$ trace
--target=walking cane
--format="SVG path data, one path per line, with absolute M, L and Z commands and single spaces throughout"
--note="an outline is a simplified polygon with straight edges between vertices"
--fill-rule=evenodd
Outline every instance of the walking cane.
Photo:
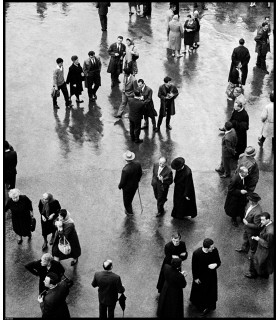
M 143 208 L 140 194 L 139 187 L 138 188 L 138 193 L 141 207 L 141 215 L 143 211 Z

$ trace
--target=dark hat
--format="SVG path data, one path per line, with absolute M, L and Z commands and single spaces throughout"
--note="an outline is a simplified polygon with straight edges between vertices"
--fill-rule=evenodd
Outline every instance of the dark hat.
M 252 193 L 248 193 L 247 196 L 248 199 L 254 202 L 257 202 L 261 200 L 261 198 L 257 193 L 253 192 Z
M 171 166 L 172 169 L 177 170 L 181 169 L 182 167 L 185 163 L 185 159 L 181 157 L 177 157 L 179 158 L 176 158 L 172 161 Z
M 252 156 L 252 157 L 256 155 L 256 151 L 254 147 L 250 146 L 248 146 L 245 150 L 244 154 L 247 156 Z
M 179 268 L 181 266 L 182 262 L 183 261 L 179 258 L 172 258 L 171 262 L 171 266 L 175 268 Z

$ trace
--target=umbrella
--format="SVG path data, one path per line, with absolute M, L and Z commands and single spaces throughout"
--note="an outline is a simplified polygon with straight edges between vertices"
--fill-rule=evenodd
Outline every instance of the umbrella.
M 123 311 L 123 318 L 124 316 L 124 311 L 126 306 L 125 304 L 125 300 L 127 299 L 125 295 L 122 293 L 118 300 L 119 302 L 119 304 L 121 308 Z

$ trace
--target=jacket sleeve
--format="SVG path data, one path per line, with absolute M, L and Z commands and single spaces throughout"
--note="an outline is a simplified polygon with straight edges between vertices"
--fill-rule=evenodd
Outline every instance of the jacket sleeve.
M 176 99 L 179 94 L 178 89 L 174 86 L 172 86 L 171 92 L 174 94 L 173 99 Z
M 113 49 L 113 44 L 111 45 L 110 46 L 108 50 L 108 54 L 112 57 L 116 56 L 115 55 L 115 53 Z
M 118 293 L 122 293 L 125 292 L 125 288 L 123 287 L 122 282 L 120 277 L 118 277 L 117 284 L 117 289 Z
M 152 89 L 149 89 L 148 92 L 148 94 L 145 100 L 144 101 L 145 106 L 146 105 L 150 103 L 152 100 L 152 96 L 153 92 Z
M 231 142 L 227 139 L 225 139 L 225 146 L 228 152 L 229 152 L 233 155 L 235 155 L 235 150 L 236 149 L 232 148 Z
M 171 170 L 170 171 L 167 176 L 163 178 L 163 183 L 164 185 L 168 185 L 168 186 L 172 184 L 173 182 L 173 174 Z
M 245 226 L 251 229 L 260 229 L 261 225 L 261 215 L 259 214 L 257 214 L 254 216 L 253 223 L 249 223 Z
M 237 59 L 236 54 L 236 50 L 234 49 L 231 57 L 233 64 L 236 65 Z
M 262 238 L 260 237 L 258 242 L 260 246 L 261 246 L 267 249 L 271 248 L 273 246 L 274 238 L 274 234 L 269 233 L 265 235 L 264 238 Z
M 182 247 L 182 253 L 180 255 L 180 257 L 183 261 L 187 259 L 188 255 L 188 254 L 185 243 L 183 242 L 182 241 L 183 246 Z M 187 253 L 185 255 L 181 255 L 183 253 Z
M 74 226 L 71 222 L 71 224 L 66 226 L 67 225 L 63 225 L 63 231 L 61 232 L 59 232 L 62 237 L 63 234 L 68 241 L 69 241 L 69 237 L 72 232 L 74 228 Z
M 249 118 L 247 113 L 245 118 L 244 120 L 246 121 L 237 122 L 239 121 L 234 120 L 230 120 L 232 123 L 234 128 L 239 131 L 245 131 L 249 129 Z
M 248 64 L 249 62 L 251 57 L 250 56 L 249 49 L 248 51 L 247 49 L 246 54 L 244 58 L 243 66 L 249 65 Z
M 121 178 L 118 188 L 121 189 L 126 185 L 127 181 L 127 175 L 125 170 L 123 169 L 122 171 Z
M 93 287 L 97 287 L 98 286 L 96 276 L 96 275 L 95 273 L 93 280 L 91 284 Z
M 53 73 L 53 86 L 57 86 L 57 69 L 55 69 Z
M 25 197 L 25 202 L 29 211 L 33 211 L 32 202 L 27 196 L 23 196 Z
M 31 262 L 25 265 L 25 268 L 34 275 L 39 276 L 39 266 L 38 261 L 35 261 Z M 39 262 L 40 264 L 40 259 Z
M 87 76 L 88 74 L 88 67 L 87 69 L 88 66 L 86 62 L 87 61 L 84 61 L 83 68 L 84 75 Z
M 171 250 L 172 246 L 171 248 L 170 243 L 167 243 L 164 248 L 165 255 L 167 259 L 171 261 L 172 257 L 172 248 Z
M 216 259 L 215 263 L 217 263 L 217 267 L 215 269 L 219 268 L 221 264 L 221 260 L 220 259 L 218 250 L 215 248 L 214 251 L 215 249 L 214 253 L 215 251 L 215 259 Z
M 162 100 L 166 100 L 166 96 L 165 96 L 161 86 L 160 85 L 158 93 L 158 97 Z
M 72 82 L 72 75 L 70 67 L 69 68 L 68 74 L 66 80 L 66 84 L 70 84 L 68 83 Z
M 228 187 L 228 193 L 229 193 L 235 196 L 239 196 L 243 195 L 241 193 L 241 189 L 237 189 L 236 185 L 237 183 L 236 179 L 234 176 Z
M 192 259 L 192 272 L 193 278 L 194 280 L 199 279 L 200 275 L 200 271 L 199 260 L 196 252 L 193 252 Z

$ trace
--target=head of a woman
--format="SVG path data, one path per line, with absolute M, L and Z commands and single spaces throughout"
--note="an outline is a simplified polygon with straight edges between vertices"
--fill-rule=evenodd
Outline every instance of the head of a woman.
M 78 56 L 77 55 L 73 55 L 71 58 L 72 62 L 76 65 L 80 64 L 79 63 Z
M 240 87 L 236 87 L 234 90 L 233 95 L 236 97 L 240 96 L 242 92 L 242 89 Z
M 11 189 L 8 194 L 9 195 L 9 199 L 10 198 L 15 202 L 17 202 L 19 199 L 20 194 L 21 194 L 19 189 L 13 188 L 15 189 Z
M 193 16 L 190 14 L 187 15 L 187 20 L 190 22 L 194 21 L 193 20 Z
M 193 17 L 196 18 L 198 18 L 199 14 L 199 13 L 196 9 L 193 13 Z
M 126 41 L 127 46 L 133 45 L 133 40 L 131 38 L 127 38 Z
M 175 21 L 179 21 L 179 16 L 178 15 L 174 15 L 172 19 Z
M 48 203 L 46 202 L 50 203 L 53 199 L 53 195 L 49 193 L 44 193 L 42 197 L 42 202 L 44 203 Z
M 234 106 L 234 110 L 239 111 L 243 108 L 243 105 L 241 101 L 235 101 Z
M 42 255 L 41 260 L 41 264 L 42 266 L 46 266 L 50 265 L 51 261 L 53 261 L 53 257 L 50 253 L 46 253 Z
M 66 220 L 69 216 L 69 214 L 67 210 L 65 209 L 61 209 L 59 213 L 59 216 L 58 217 L 60 221 Z

